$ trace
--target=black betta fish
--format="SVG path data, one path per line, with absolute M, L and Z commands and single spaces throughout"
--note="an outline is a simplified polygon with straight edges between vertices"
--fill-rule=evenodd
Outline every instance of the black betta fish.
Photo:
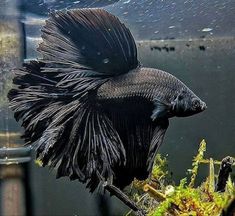
M 143 179 L 147 178 L 151 170 L 157 150 L 162 143 L 168 124 L 168 119 L 175 116 L 189 116 L 205 110 L 206 106 L 190 89 L 174 76 L 166 72 L 155 69 L 142 67 L 137 58 L 137 51 L 135 42 L 129 30 L 116 17 L 102 9 L 83 9 L 79 10 L 59 11 L 51 13 L 42 30 L 42 36 L 43 42 L 39 45 L 38 49 L 43 59 L 27 62 L 22 68 L 15 71 L 14 87 L 8 94 L 10 105 L 14 112 L 16 120 L 21 120 L 25 130 L 24 137 L 26 144 L 34 146 L 37 152 L 37 156 L 44 165 L 57 168 L 57 177 L 67 176 L 71 179 L 76 179 L 87 184 L 91 191 L 95 190 L 102 180 L 112 181 L 115 186 L 122 188 L 129 184 L 134 178 Z

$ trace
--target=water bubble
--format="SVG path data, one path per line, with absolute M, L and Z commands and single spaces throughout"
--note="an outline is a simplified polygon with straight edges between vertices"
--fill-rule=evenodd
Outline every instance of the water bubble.
M 127 4 L 130 3 L 130 0 L 126 0 L 128 1 L 123 2 L 123 4 Z
M 109 59 L 108 58 L 104 58 L 106 59 L 103 59 L 103 63 L 105 64 L 109 63 Z
M 209 32 L 213 30 L 212 28 L 204 28 L 203 27 L 202 32 Z

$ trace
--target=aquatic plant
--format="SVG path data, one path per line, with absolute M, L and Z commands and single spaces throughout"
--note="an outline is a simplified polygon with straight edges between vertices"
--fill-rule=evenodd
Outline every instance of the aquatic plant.
M 9 23 L 2 20 L 1 22 L 0 20 L 0 93 L 1 91 L 0 100 L 0 108 L 5 107 L 7 107 L 8 103 L 7 95 L 8 91 L 12 88 L 12 78 L 13 74 L 11 70 L 20 64 L 21 58 L 21 45 L 19 31 L 20 31 L 16 24 L 9 22 Z
M 198 154 L 193 158 L 192 167 L 189 171 L 191 176 L 186 177 L 181 180 L 179 185 L 175 185 L 171 178 L 167 169 L 167 159 L 159 154 L 156 157 L 154 166 L 152 172 L 151 178 L 145 181 L 134 181 L 132 187 L 134 193 L 130 195 L 146 213 L 149 216 L 166 216 L 170 215 L 175 216 L 179 215 L 182 216 L 189 216 L 187 215 L 197 216 L 224 215 L 223 212 L 227 207 L 235 198 L 235 186 L 233 181 L 230 176 L 228 176 L 231 171 L 231 166 L 235 164 L 235 159 L 231 157 L 227 157 L 221 161 L 213 160 L 212 158 L 208 159 L 204 159 L 204 154 L 206 150 L 206 144 L 205 140 L 202 140 L 199 147 Z M 198 169 L 200 164 L 209 164 L 209 174 L 205 181 L 198 186 L 195 186 L 195 180 L 198 174 Z M 215 175 L 215 165 L 220 165 L 219 176 Z M 225 180 L 224 188 L 219 187 L 220 182 L 224 182 Z M 228 173 L 222 175 L 221 172 L 226 172 Z M 130 211 L 127 215 L 131 214 Z M 227 171 L 223 170 L 227 168 Z

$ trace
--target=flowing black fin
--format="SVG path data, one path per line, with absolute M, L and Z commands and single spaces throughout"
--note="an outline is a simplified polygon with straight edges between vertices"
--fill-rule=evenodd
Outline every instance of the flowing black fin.
M 121 163 L 125 163 L 125 152 L 118 134 L 113 128 L 112 123 L 108 118 L 92 106 L 88 107 L 84 104 L 80 104 L 78 108 L 79 101 L 72 101 L 72 102 L 62 107 L 60 111 L 54 116 L 54 119 L 44 132 L 37 145 L 38 152 L 38 156 L 42 161 L 44 165 L 50 164 L 52 167 L 58 166 L 57 177 L 68 176 L 72 179 L 78 179 L 83 182 L 88 182 L 88 186 L 92 191 L 98 186 L 99 182 L 96 173 L 100 175 L 105 179 L 112 178 L 113 173 L 112 169 L 114 165 L 120 165 Z
M 147 161 L 149 152 L 150 144 L 153 137 L 155 126 L 156 128 L 156 122 L 152 121 L 150 117 L 153 108 L 152 104 L 140 98 L 138 98 L 133 101 L 121 101 L 113 100 L 111 103 L 111 100 L 102 106 L 106 107 L 105 111 L 110 119 L 112 120 L 113 124 L 119 135 L 123 143 L 126 153 L 126 164 L 114 168 L 115 174 L 113 184 L 121 189 L 130 184 L 133 180 L 135 178 L 142 180 L 147 178 L 149 174 Z M 136 109 L 136 103 L 138 103 L 138 109 Z
M 38 158 L 42 160 L 43 164 L 58 168 L 58 176 L 68 176 L 72 179 L 78 179 L 83 182 L 92 190 L 97 187 L 101 179 L 113 178 L 113 168 L 125 164 L 125 149 L 117 131 L 110 120 L 103 112 L 96 99 L 96 90 L 111 77 L 124 73 L 138 66 L 136 47 L 133 37 L 127 28 L 114 16 L 103 10 L 97 9 L 86 9 L 51 13 L 43 30 L 43 40 L 38 49 L 43 58 L 39 61 L 32 61 L 25 64 L 23 68 L 15 70 L 15 77 L 13 81 L 15 85 L 8 95 L 11 107 L 15 113 L 16 119 L 22 121 L 22 125 L 25 129 L 24 137 L 27 144 L 31 144 L 36 147 Z
M 154 130 L 153 136 L 151 141 L 148 155 L 148 159 L 147 163 L 148 167 L 148 171 L 151 172 L 153 165 L 156 154 L 158 149 L 161 145 L 163 141 L 165 133 L 168 127 L 169 123 L 168 119 L 161 119 L 156 122 L 157 124 L 155 129 Z
M 114 183 L 121 188 L 125 187 L 129 184 L 136 178 L 140 180 L 144 180 L 148 177 L 152 170 L 153 163 L 158 149 L 163 141 L 164 135 L 167 129 L 168 121 L 161 123 L 151 121 L 151 119 L 144 119 L 140 117 L 135 119 L 126 119 L 125 123 L 122 123 L 123 130 L 115 124 L 114 124 L 120 136 L 123 141 L 126 152 L 127 158 L 127 162 L 123 168 L 119 167 L 115 172 L 117 177 Z M 123 122 L 123 118 L 121 121 Z
M 41 73 L 41 69 L 45 64 L 40 62 L 34 61 L 29 62 L 31 63 L 25 63 L 23 68 L 14 70 L 15 76 L 13 80 L 14 88 L 9 91 L 8 96 L 10 102 L 10 106 L 14 112 L 14 115 L 17 121 L 22 120 L 22 126 L 26 128 L 24 136 L 26 144 L 30 144 L 34 142 L 42 135 L 43 131 L 50 121 L 51 116 L 53 112 L 57 110 L 60 105 L 58 103 L 58 98 L 60 98 L 59 100 L 63 100 L 66 96 L 66 91 L 60 88 L 56 88 L 55 86 L 57 82 L 53 78 L 52 74 L 48 74 L 48 75 Z M 34 117 L 41 113 L 44 118 L 33 121 Z M 45 107 L 48 108 L 43 112 L 42 112 Z
M 43 34 L 42 35 L 43 40 L 38 49 L 41 54 L 43 54 L 43 60 L 67 65 L 77 68 L 84 68 L 93 70 L 93 74 L 97 76 L 101 75 L 110 76 L 126 73 L 132 69 L 136 68 L 138 65 L 136 44 L 129 30 L 120 22 L 118 18 L 114 16 L 102 9 L 83 9 L 79 10 L 59 11 L 50 14 L 50 18 L 46 22 L 46 24 L 42 30 Z
M 103 82 L 103 80 L 91 79 L 87 78 L 81 79 L 81 83 L 72 84 L 69 79 L 67 83 L 64 81 L 58 81 L 58 75 L 54 76 L 53 73 L 46 72 L 44 63 L 33 61 L 24 65 L 24 68 L 15 71 L 16 75 L 14 79 L 15 88 L 10 91 L 8 95 L 11 107 L 15 113 L 15 118 L 22 121 L 22 125 L 25 129 L 24 138 L 27 144 L 31 144 L 37 149 L 37 156 L 42 162 L 44 166 L 47 165 L 58 168 L 57 177 L 68 176 L 72 179 L 79 179 L 80 181 L 88 183 L 88 187 L 93 190 L 98 186 L 99 182 L 97 174 L 101 175 L 104 179 L 112 178 L 113 174 L 112 168 L 125 162 L 125 151 L 121 140 L 117 132 L 113 127 L 112 123 L 96 103 L 93 91 L 96 85 L 99 85 L 99 81 Z

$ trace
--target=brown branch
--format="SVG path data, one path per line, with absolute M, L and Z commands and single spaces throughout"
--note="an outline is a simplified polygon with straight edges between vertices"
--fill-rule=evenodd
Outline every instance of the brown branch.
M 145 214 L 142 209 L 139 208 L 134 201 L 133 201 L 123 192 L 118 188 L 111 184 L 108 184 L 106 181 L 103 185 L 104 189 L 108 191 L 109 193 L 110 191 L 110 194 L 115 196 L 120 200 L 126 205 L 133 210 L 134 214 L 138 216 L 145 216 Z

